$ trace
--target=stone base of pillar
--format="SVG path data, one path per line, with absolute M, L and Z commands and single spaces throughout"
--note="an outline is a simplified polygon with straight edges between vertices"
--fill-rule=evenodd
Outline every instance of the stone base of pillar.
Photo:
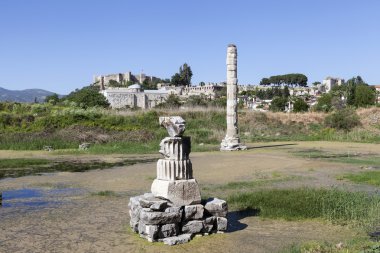
M 220 150 L 223 151 L 229 151 L 246 150 L 247 148 L 247 147 L 241 144 L 239 138 L 233 138 L 225 137 L 222 141 Z
M 199 187 L 197 182 L 195 179 L 170 181 L 166 180 L 155 179 L 152 184 L 151 191 L 155 197 L 158 197 L 166 199 L 173 203 L 176 206 L 192 205 L 201 203 L 201 196 Z

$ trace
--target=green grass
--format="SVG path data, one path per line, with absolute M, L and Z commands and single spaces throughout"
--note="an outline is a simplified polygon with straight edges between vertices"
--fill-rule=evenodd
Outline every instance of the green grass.
M 273 172 L 270 178 L 260 179 L 261 180 L 244 181 L 230 182 L 226 184 L 216 186 L 216 189 L 223 190 L 238 190 L 251 189 L 262 186 L 274 183 L 276 183 L 285 181 L 296 180 L 300 178 L 296 176 L 283 176 L 277 172 Z
M 0 159 L 0 169 L 9 168 L 23 168 L 33 166 L 41 165 L 45 165 L 50 163 L 50 161 L 46 159 L 42 159 L 22 158 L 16 158 L 14 159 Z
M 344 178 L 342 179 L 347 179 L 353 182 L 363 184 L 367 184 L 376 186 L 380 187 L 380 171 L 366 171 L 362 172 L 354 174 L 348 174 L 341 176 Z
M 107 191 L 102 191 L 91 193 L 92 196 L 110 197 L 113 197 L 118 195 L 113 191 L 105 190 Z
M 261 217 L 274 218 L 282 218 L 288 220 L 293 220 L 312 219 L 316 218 L 338 223 L 343 224 L 350 224 L 362 226 L 369 228 L 380 224 L 380 197 L 376 196 L 370 196 L 366 193 L 341 191 L 334 189 L 330 190 L 324 189 L 298 188 L 300 189 L 284 189 L 262 190 L 246 193 L 239 193 L 232 195 L 228 198 L 228 202 L 232 209 L 241 210 L 254 209 L 259 211 Z

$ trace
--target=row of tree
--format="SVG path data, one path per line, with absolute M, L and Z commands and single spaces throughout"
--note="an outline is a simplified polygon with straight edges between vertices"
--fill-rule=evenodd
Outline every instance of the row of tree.
M 295 86 L 306 87 L 307 85 L 308 79 L 305 75 L 301 74 L 288 74 L 284 75 L 280 75 L 272 76 L 268 78 L 264 78 L 260 81 L 260 85 L 267 86 L 271 85 L 278 86 Z

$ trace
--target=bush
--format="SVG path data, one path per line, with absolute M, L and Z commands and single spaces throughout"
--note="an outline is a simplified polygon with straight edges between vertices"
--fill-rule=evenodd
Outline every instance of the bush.
M 110 105 L 106 99 L 103 95 L 99 93 L 99 87 L 95 86 L 88 86 L 70 93 L 65 99 L 69 101 L 74 102 L 84 108 L 99 106 L 100 107 L 106 108 Z
M 293 112 L 304 112 L 308 111 L 309 107 L 309 106 L 303 99 L 299 98 L 298 97 L 294 103 L 293 108 Z
M 325 93 L 327 94 L 323 94 L 320 98 L 319 96 L 316 106 L 315 104 L 315 110 L 318 111 L 329 112 L 331 110 L 332 106 L 332 95 L 329 93 Z
M 370 105 L 374 105 L 376 100 L 376 92 L 372 87 L 365 85 L 357 85 L 355 89 L 355 100 L 354 102 L 356 107 L 366 107 Z
M 272 101 L 270 106 L 269 108 L 270 110 L 275 112 L 284 111 L 285 109 L 286 104 L 288 100 L 284 97 L 275 97 Z
M 178 108 L 182 105 L 181 104 L 180 100 L 178 96 L 174 94 L 170 94 L 166 100 L 162 103 L 156 106 L 158 108 L 170 108 L 168 109 Z
M 332 113 L 325 118 L 325 122 L 324 122 L 327 127 L 329 127 L 337 129 L 344 130 L 348 131 L 357 126 L 360 125 L 360 121 L 359 117 L 356 112 L 352 109 L 348 108 L 344 108 L 346 109 L 339 110 Z

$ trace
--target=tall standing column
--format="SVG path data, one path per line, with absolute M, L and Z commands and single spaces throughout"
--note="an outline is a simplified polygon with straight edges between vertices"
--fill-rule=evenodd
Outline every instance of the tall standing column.
M 237 76 L 237 49 L 235 45 L 229 43 L 227 50 L 227 57 L 226 61 L 227 69 L 227 114 L 226 118 L 227 126 L 227 131 L 226 136 L 223 140 L 221 144 L 221 151 L 225 151 L 242 150 L 246 149 L 246 146 L 243 146 L 240 142 L 238 127 L 237 101 L 237 85 L 238 81 Z

